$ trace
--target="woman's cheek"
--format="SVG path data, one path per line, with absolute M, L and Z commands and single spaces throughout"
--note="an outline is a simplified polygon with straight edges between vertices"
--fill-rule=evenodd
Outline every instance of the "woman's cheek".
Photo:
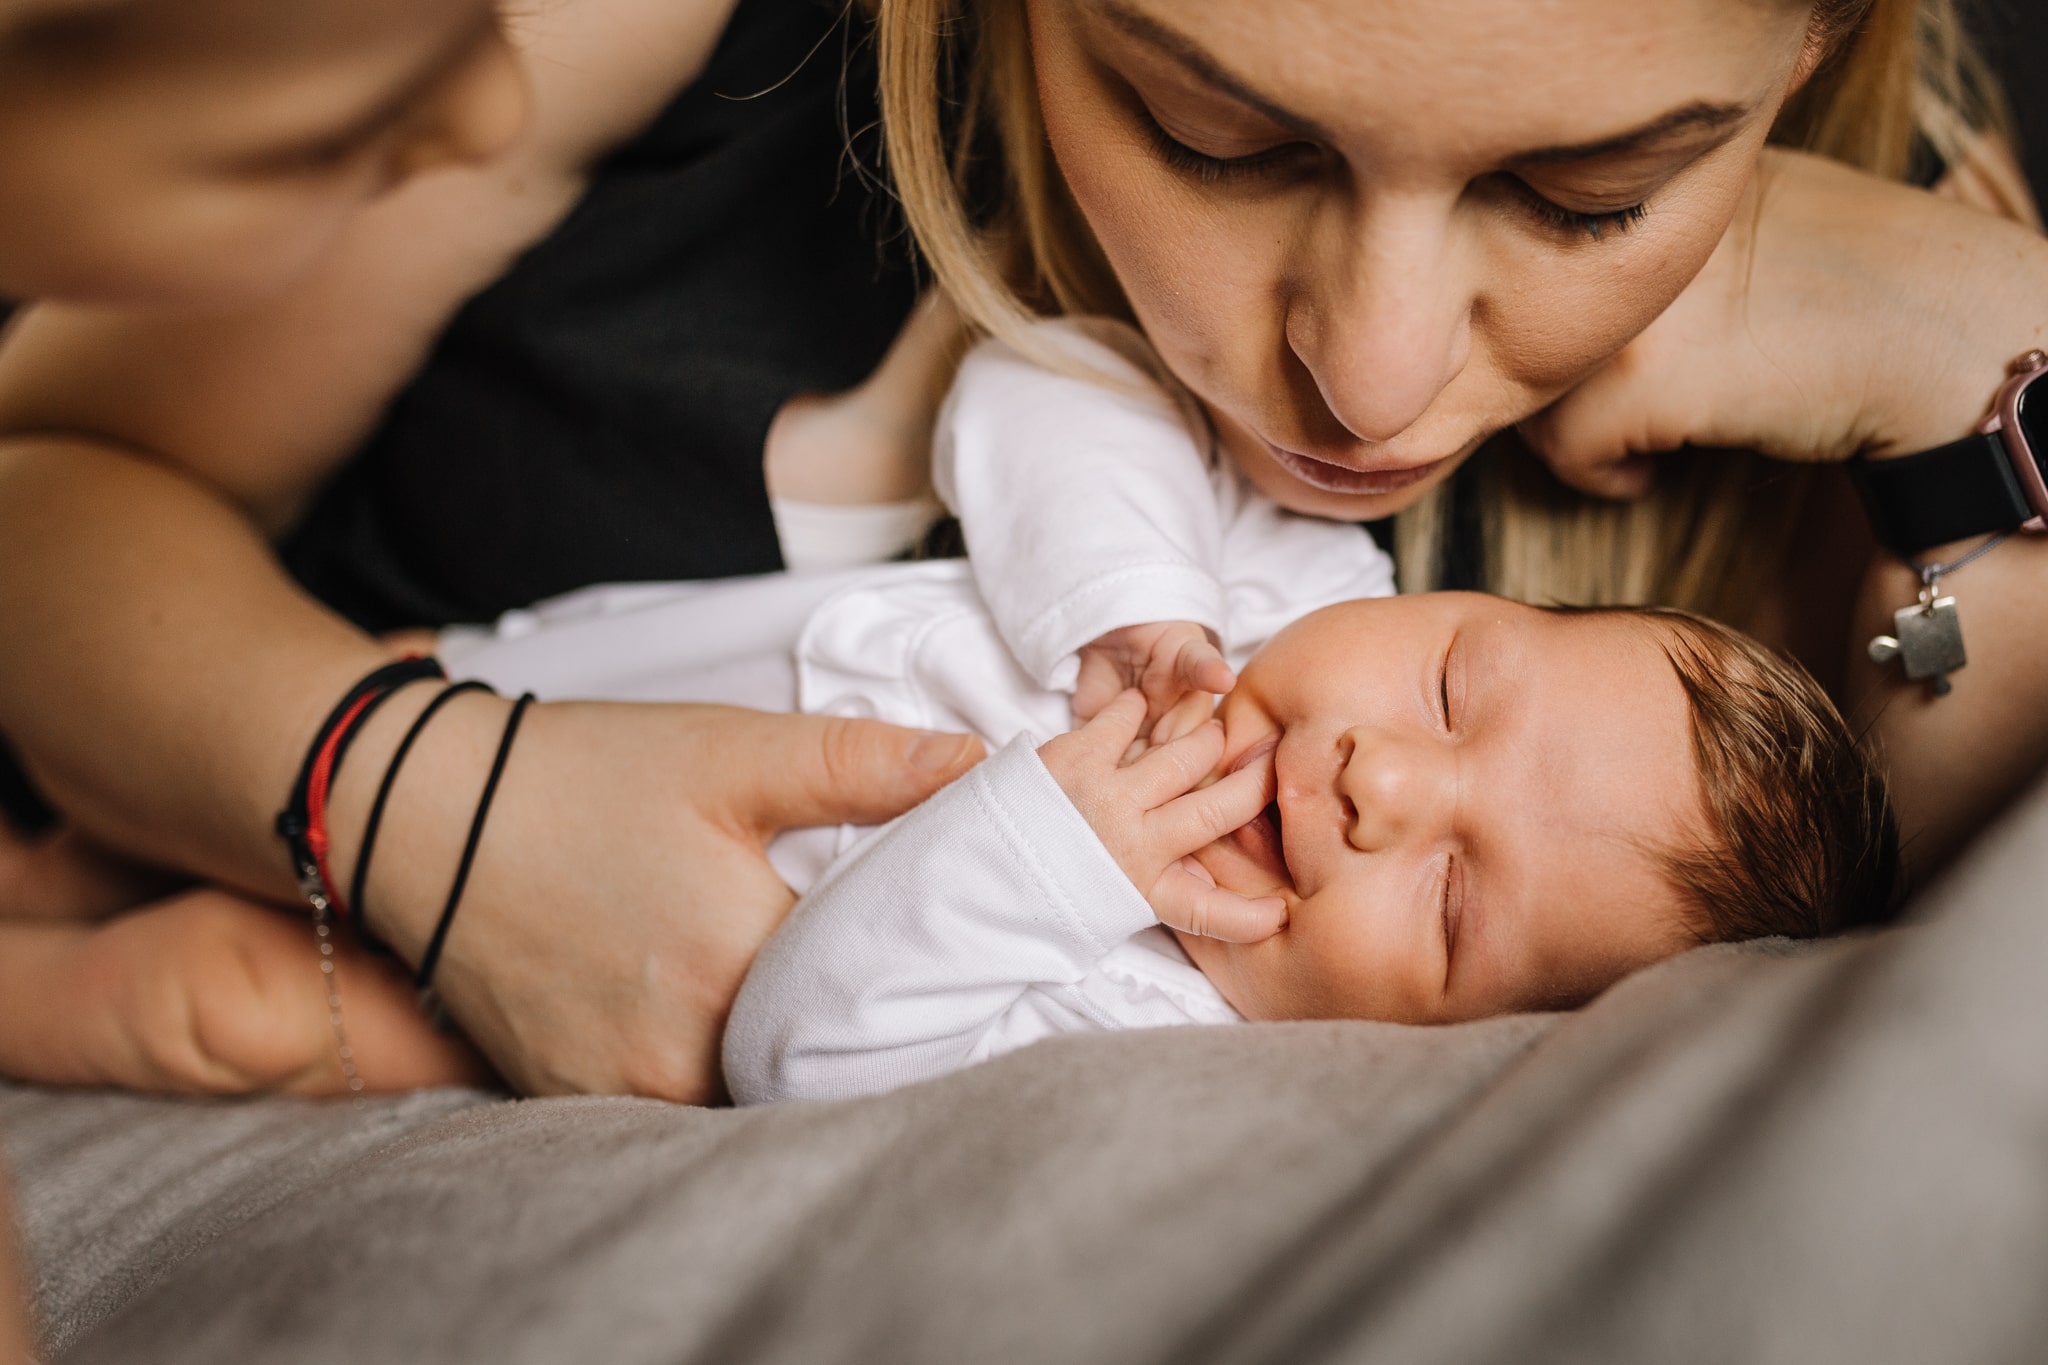
M 1629 344 L 1662 315 L 1708 265 L 1739 203 L 1746 177 L 1733 168 L 1662 203 L 1653 203 L 1648 217 L 1624 236 L 1559 245 L 1520 231 L 1503 234 L 1489 260 L 1492 283 L 1483 312 L 1491 312 L 1492 346 L 1503 379 L 1525 395 L 1510 420 L 1518 420 L 1560 396 Z

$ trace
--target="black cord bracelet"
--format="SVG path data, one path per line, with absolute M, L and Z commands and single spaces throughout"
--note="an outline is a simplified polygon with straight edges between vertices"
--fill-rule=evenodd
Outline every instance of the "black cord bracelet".
M 459 907 L 488 815 L 514 740 L 526 710 L 536 699 L 531 692 L 521 695 L 513 705 L 479 801 L 447 901 L 422 957 L 415 981 L 422 1008 L 438 1016 L 438 1003 L 431 992 L 431 983 L 455 915 Z
M 321 756 L 331 747 L 326 776 L 330 784 L 348 750 L 371 715 L 402 687 L 421 679 L 446 677 L 441 663 L 432 657 L 402 659 L 379 667 L 355 684 L 329 713 L 316 732 L 293 783 L 286 805 L 275 818 L 275 830 L 287 845 L 302 892 L 321 914 L 333 898 L 332 889 L 326 885 L 321 868 L 321 852 L 313 846 L 312 787 Z
M 369 927 L 366 910 L 368 871 L 385 810 L 399 772 L 412 748 L 428 724 L 445 704 L 466 692 L 491 691 L 488 685 L 478 680 L 468 680 L 451 684 L 434 697 L 413 721 L 394 752 L 381 781 L 368 816 L 351 882 L 348 906 L 359 941 L 374 951 L 388 954 L 391 950 Z

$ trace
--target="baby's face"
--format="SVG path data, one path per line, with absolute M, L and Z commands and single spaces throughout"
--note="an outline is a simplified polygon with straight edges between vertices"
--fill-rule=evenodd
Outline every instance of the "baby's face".
M 1196 855 L 1221 887 L 1251 895 L 1282 894 L 1291 923 L 1276 937 L 1250 946 L 1182 936 L 1185 950 L 1232 1004 L 1251 1019 L 1342 1017 L 1427 1023 L 1579 1003 L 1631 971 L 1692 944 L 1681 897 L 1659 868 L 1655 851 L 1680 846 L 1705 817 L 1684 693 L 1657 626 L 1634 617 L 1555 615 L 1481 594 L 1439 593 L 1346 603 L 1311 615 L 1280 634 L 1247 667 L 1219 710 L 1227 732 L 1223 770 L 1269 759 L 1275 764 L 1277 799 L 1261 819 Z

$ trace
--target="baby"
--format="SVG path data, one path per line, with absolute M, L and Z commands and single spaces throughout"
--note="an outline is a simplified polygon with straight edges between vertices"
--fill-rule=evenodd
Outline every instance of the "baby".
M 1203 423 L 1148 371 L 1141 341 L 1108 328 L 1049 322 L 1032 339 L 1056 364 L 989 343 L 967 359 L 940 425 L 935 474 L 965 530 L 971 564 L 892 567 L 828 600 L 814 614 L 796 653 L 802 708 L 976 731 L 1002 750 L 952 788 L 877 834 L 841 833 L 828 871 L 778 850 L 793 885 L 816 879 L 748 976 L 726 1036 L 726 1079 L 738 1101 L 845 1096 L 894 1088 L 1072 1029 L 1332 1017 L 1436 1023 L 1581 1002 L 1629 972 L 1699 942 L 1834 932 L 1887 907 L 1897 838 L 1880 781 L 1814 681 L 1738 633 L 1677 611 L 1544 611 L 1473 593 L 1393 597 L 1389 563 L 1361 530 L 1280 510 L 1210 451 Z M 1214 720 L 1204 693 L 1228 691 Z

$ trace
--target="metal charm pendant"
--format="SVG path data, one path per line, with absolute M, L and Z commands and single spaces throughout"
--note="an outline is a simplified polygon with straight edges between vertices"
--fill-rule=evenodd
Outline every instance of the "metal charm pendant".
M 1928 681 L 1935 696 L 1948 695 L 1952 686 L 1948 677 L 1968 663 L 1954 597 L 1935 597 L 1932 583 L 1922 590 L 1920 603 L 1895 612 L 1895 635 L 1872 638 L 1867 651 L 1871 660 L 1881 664 L 1898 658 L 1909 681 Z

